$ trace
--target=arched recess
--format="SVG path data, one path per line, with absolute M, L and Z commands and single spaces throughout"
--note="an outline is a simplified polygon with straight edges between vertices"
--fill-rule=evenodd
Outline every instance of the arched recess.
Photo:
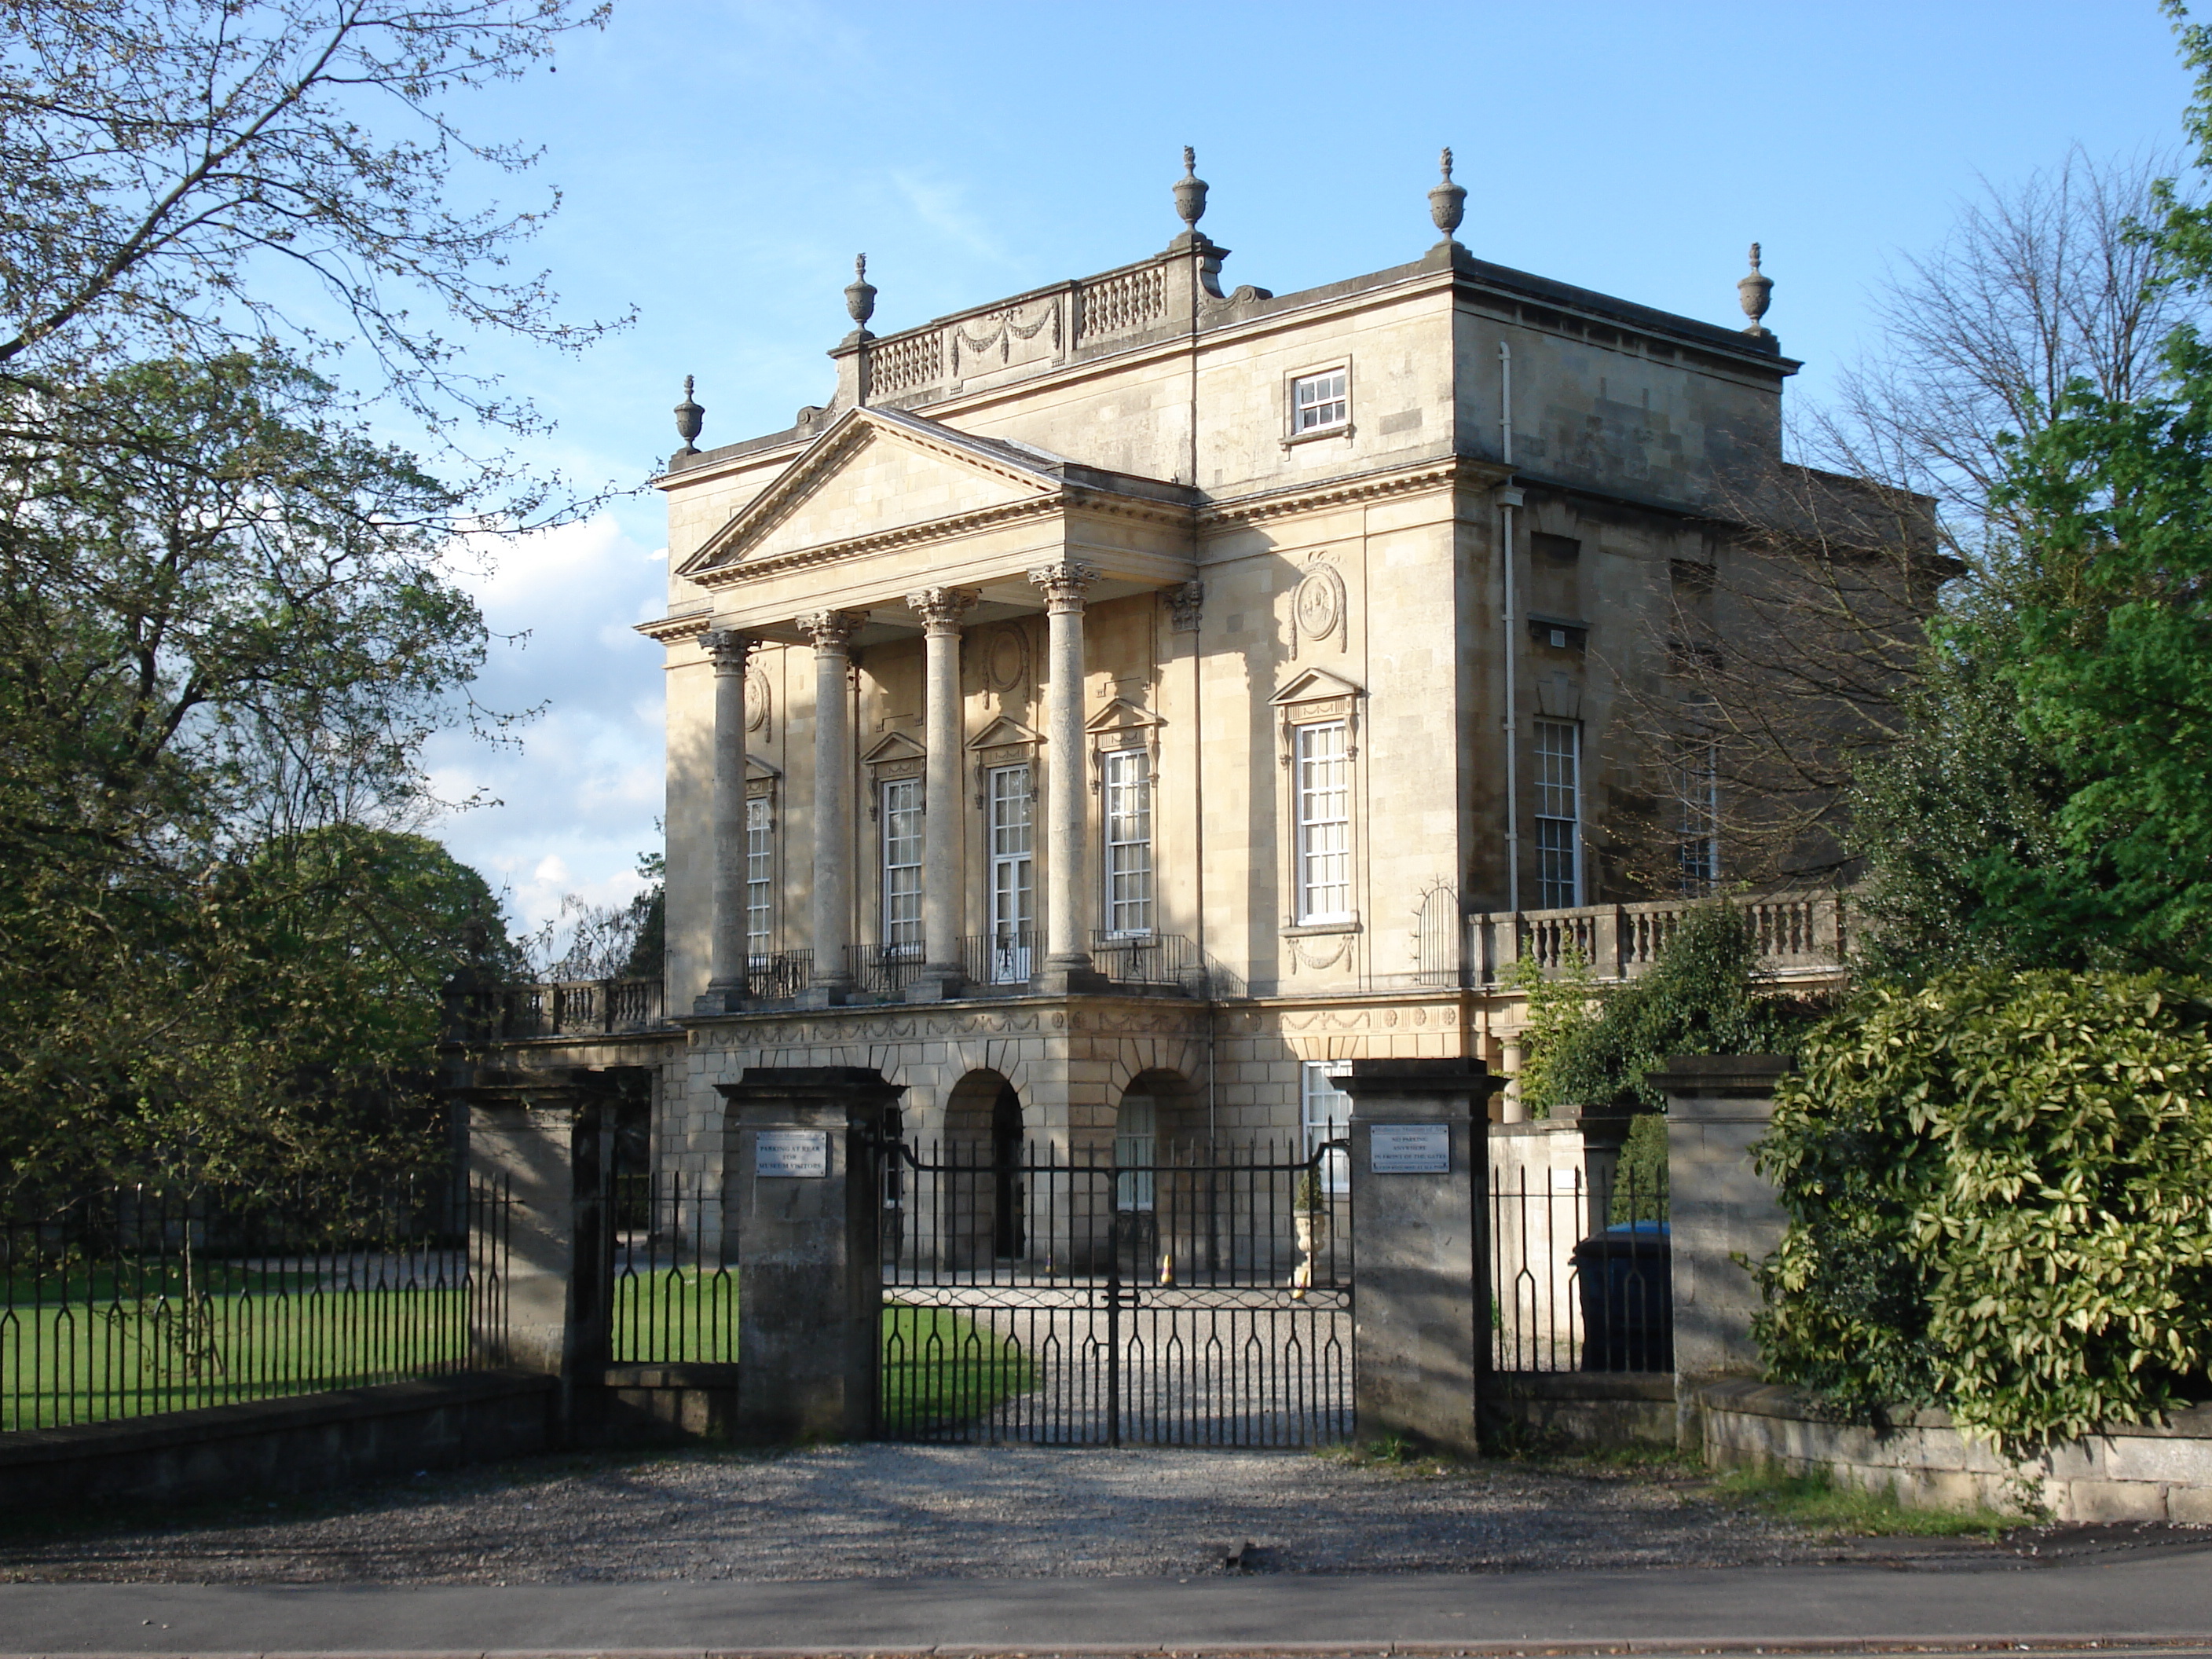
M 934 1218 L 919 1218 L 939 1239 L 946 1260 L 957 1266 L 983 1266 L 994 1259 L 1021 1258 L 1028 1247 L 1028 1201 L 1024 1166 L 1029 1115 L 1018 1092 L 1007 1077 L 994 1070 L 977 1069 L 963 1076 L 946 1096 L 942 1148 L 936 1161 L 944 1165 L 933 1193 L 916 1196 L 938 1212 Z
M 1193 1248 L 1211 1231 L 1200 1218 L 1207 1182 L 1196 1170 L 1208 1161 L 1202 1101 L 1189 1079 L 1175 1071 L 1154 1067 L 1130 1079 L 1117 1103 L 1113 1141 L 1115 1232 L 1123 1276 L 1137 1282 L 1174 1282 L 1178 1255 L 1188 1270 L 1194 1262 Z

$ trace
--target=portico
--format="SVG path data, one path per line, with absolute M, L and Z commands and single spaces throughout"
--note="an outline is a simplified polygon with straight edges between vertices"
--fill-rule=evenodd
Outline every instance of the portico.
M 827 429 L 805 459 L 703 546 L 681 573 L 711 597 L 699 613 L 653 630 L 673 646 L 691 636 L 714 666 L 712 974 L 694 1012 L 715 1016 L 785 1000 L 811 1008 L 882 1000 L 940 1000 L 979 983 L 1066 994 L 1108 990 L 1088 948 L 1097 918 L 1087 830 L 1085 617 L 1092 605 L 1191 586 L 1194 514 L 1181 486 L 1097 472 L 1025 446 L 982 443 L 914 416 L 860 408 Z M 764 953 L 744 874 L 749 673 L 757 651 L 802 647 L 811 659 L 811 765 L 783 811 L 803 826 L 808 909 L 803 933 L 787 925 Z M 921 641 L 920 754 L 908 738 L 897 759 L 873 764 L 855 729 L 856 656 L 901 658 Z M 1045 639 L 1025 685 L 995 688 L 1042 695 L 977 727 L 963 692 L 963 641 L 978 630 L 1042 617 Z M 919 860 L 888 863 L 860 858 L 862 812 L 880 841 L 886 811 L 920 818 Z M 974 837 L 962 801 L 962 772 L 973 754 L 984 819 Z M 864 926 L 856 870 L 883 884 Z M 1037 853 L 1043 865 L 1042 950 L 1034 951 Z M 1030 844 L 1015 852 L 969 845 L 1027 832 Z M 986 973 L 972 973 L 969 939 L 985 941 Z M 763 975 L 762 955 L 781 956 L 783 972 Z M 805 952 L 804 984 L 793 989 L 799 951 Z

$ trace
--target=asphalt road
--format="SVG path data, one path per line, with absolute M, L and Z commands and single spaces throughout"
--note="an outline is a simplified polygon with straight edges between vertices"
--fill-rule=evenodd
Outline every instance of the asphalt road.
M 2034 1564 L 1986 1559 L 1942 1567 L 1803 1566 L 1562 1572 L 1050 1580 L 872 1580 L 410 1586 L 20 1583 L 0 1585 L 0 1650 L 17 1654 L 545 1653 L 981 1650 L 1033 1655 L 1054 1651 L 1256 1650 L 1370 1652 L 1395 1644 L 1421 1648 L 1534 1646 L 1566 1652 L 1640 1643 L 1735 1652 L 1840 1644 L 1895 1650 L 1920 1644 L 2199 1643 L 2212 1652 L 2212 1549 L 2166 1548 Z

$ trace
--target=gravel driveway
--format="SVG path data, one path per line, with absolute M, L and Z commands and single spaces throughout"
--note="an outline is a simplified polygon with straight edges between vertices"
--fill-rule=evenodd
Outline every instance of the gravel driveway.
M 18 1532 L 0 1540 L 0 1578 L 217 1582 L 473 1583 L 938 1577 L 1192 1576 L 1229 1571 L 1398 1571 L 1731 1565 L 1836 1559 L 1839 1547 L 1706 1496 L 1701 1483 L 1631 1472 L 1492 1462 L 1442 1469 L 1364 1465 L 1306 1452 L 854 1444 L 771 1452 L 688 1451 L 659 1456 L 548 1458 L 279 1506 L 242 1503 L 165 1524 L 39 1539 Z M 1891 1540 L 1889 1555 L 1956 1554 L 1955 1540 Z M 1224 1558 L 1249 1541 L 1255 1547 L 1234 1567 Z

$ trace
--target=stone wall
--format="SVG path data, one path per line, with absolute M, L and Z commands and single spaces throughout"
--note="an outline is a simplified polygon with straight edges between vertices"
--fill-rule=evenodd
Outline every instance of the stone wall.
M 228 1498 L 244 1492 L 298 1492 L 544 1451 L 555 1443 L 559 1384 L 556 1377 L 508 1371 L 486 1371 L 149 1416 L 116 1422 L 15 1431 L 0 1437 L 0 1508 L 16 1513 L 97 1502 L 180 1502 Z
M 1882 1429 L 1823 1419 L 1804 1397 L 1785 1389 L 1741 1380 L 1710 1385 L 1700 1391 L 1703 1446 L 1708 1465 L 1777 1469 L 1800 1475 L 1825 1471 L 1840 1485 L 1891 1496 L 1907 1509 L 1958 1510 L 1984 1508 L 2010 1512 L 2037 1505 L 2059 1521 L 2100 1522 L 2136 1520 L 2212 1525 L 2212 1405 L 2177 1412 L 2164 1424 L 2130 1426 L 2104 1436 L 2064 1443 L 2029 1463 L 2013 1463 L 1985 1442 L 1966 1437 L 1940 1409 L 1904 1413 Z

